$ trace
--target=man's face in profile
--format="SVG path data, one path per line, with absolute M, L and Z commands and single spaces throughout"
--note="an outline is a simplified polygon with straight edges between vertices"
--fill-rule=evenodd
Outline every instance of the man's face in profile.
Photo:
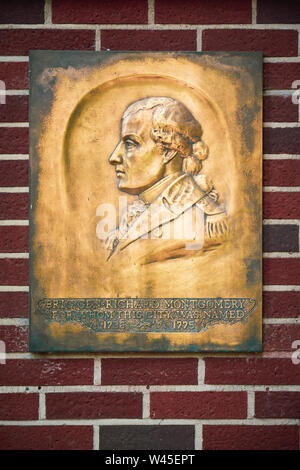
M 165 166 L 163 159 L 163 154 L 153 140 L 150 135 L 152 128 L 152 110 L 142 110 L 130 115 L 122 121 L 121 133 L 121 137 L 120 141 L 109 159 L 109 163 L 115 166 L 115 169 L 118 180 L 118 188 L 122 191 L 132 194 L 139 194 L 151 186 L 163 177 Z

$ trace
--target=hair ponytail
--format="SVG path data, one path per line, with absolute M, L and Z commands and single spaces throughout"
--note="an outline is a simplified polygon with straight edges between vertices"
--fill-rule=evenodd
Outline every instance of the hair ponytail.
M 192 144 L 192 155 L 182 155 L 183 161 L 182 169 L 184 173 L 192 175 L 196 175 L 200 173 L 202 168 L 202 161 L 206 159 L 209 153 L 209 149 L 206 143 L 200 140 Z

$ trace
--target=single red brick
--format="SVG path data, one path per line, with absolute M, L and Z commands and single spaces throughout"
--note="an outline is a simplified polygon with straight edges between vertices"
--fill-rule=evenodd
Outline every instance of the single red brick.
M 101 33 L 101 46 L 102 50 L 108 49 L 112 50 L 129 51 L 167 51 L 171 50 L 176 51 L 189 51 L 196 50 L 196 31 L 188 30 L 150 30 L 103 30 Z
M 169 0 L 155 0 L 155 22 L 162 24 L 179 24 L 183 23 L 188 24 L 229 24 L 252 23 L 252 15 L 251 0 L 242 1 L 238 0 L 219 0 L 212 2 L 209 0 L 201 0 L 197 2 L 193 0 L 173 0 L 171 4 Z
M 263 281 L 265 285 L 280 285 L 284 284 L 291 285 L 300 285 L 300 259 L 295 258 L 287 259 L 282 258 L 278 259 L 274 258 L 265 258 L 263 261 Z
M 44 2 L 41 0 L 30 0 L 30 5 L 28 5 L 28 1 L 24 0 L 11 0 L 8 2 L 4 2 L 1 7 L 0 18 L 1 24 L 35 24 L 44 23 Z
M 178 358 L 174 359 L 164 358 L 145 358 L 129 359 L 102 359 L 102 385 L 114 384 L 145 385 L 149 384 L 167 385 L 171 384 L 178 385 L 197 384 L 197 359 L 191 358 Z
M 263 165 L 263 186 L 299 186 L 300 180 L 300 160 L 288 160 L 290 159 L 277 160 L 264 160 Z
M 300 23 L 300 5 L 298 0 L 286 0 L 283 2 L 271 0 L 258 0 L 257 5 L 257 23 L 273 23 L 277 24 L 282 23 Z
M 23 259 L 5 258 L 0 260 L 0 285 L 20 285 L 20 286 L 28 284 L 28 259 Z
M 247 417 L 247 396 L 245 392 L 218 392 L 210 391 L 208 392 L 155 392 L 151 393 L 151 406 L 150 417 L 154 419 L 159 419 L 168 418 L 173 419 L 177 418 L 182 419 L 230 419 L 243 418 Z
M 263 252 L 299 252 L 299 226 L 296 224 L 272 224 L 268 225 L 263 225 Z
M 0 393 L 0 420 L 34 420 L 38 419 L 39 396 L 35 393 Z
M 29 74 L 28 72 L 29 66 L 28 62 L 0 62 L 0 79 L 4 81 L 6 89 L 28 89 L 29 85 Z
M 194 449 L 195 435 L 195 427 L 192 425 L 164 425 L 166 424 L 149 425 L 137 424 L 139 425 L 128 424 L 126 425 L 122 424 L 120 425 L 100 425 L 100 450 L 131 450 L 162 450 L 167 449 L 172 451 L 177 449 L 186 450 L 190 450 Z
M 263 347 L 264 351 L 283 351 L 292 352 L 293 350 L 292 346 L 293 342 L 300 339 L 300 324 L 284 324 L 286 325 L 278 324 L 279 325 L 272 324 L 268 324 L 263 326 Z
M 0 292 L 0 318 L 23 318 L 28 317 L 28 293 L 24 292 Z
M 9 253 L 22 252 L 20 253 L 28 252 L 28 226 L 0 226 L 0 252 Z
M 298 122 L 298 106 L 293 103 L 290 96 L 281 96 L 271 95 L 269 96 L 265 96 L 263 100 L 263 118 L 264 122 Z
M 291 385 L 296 385 L 300 384 L 300 368 L 292 363 L 291 359 L 279 358 L 263 358 L 259 357 L 251 358 L 226 358 L 210 357 L 206 358 L 205 383 L 210 384 L 233 384 L 274 385 L 278 384 Z
M 300 146 L 300 127 L 288 127 L 284 128 L 263 128 L 263 153 L 278 154 L 283 153 L 294 154 L 298 154 Z
M 65 0 L 62 2 L 59 0 L 52 0 L 52 19 L 53 23 L 70 24 L 72 23 L 77 24 L 146 24 L 148 21 L 148 4 L 147 0 L 126 0 L 126 2 L 119 0 L 101 1 L 101 3 L 97 0 L 86 0 L 83 2 L 80 0 Z
M 22 29 L 12 30 L 9 29 L 0 31 L 0 55 L 27 55 L 29 50 L 44 50 L 94 50 L 95 40 L 95 32 L 91 30 L 62 30 Z
M 292 63 L 264 63 L 264 89 L 291 89 L 294 81 L 299 80 L 300 74 L 300 63 L 296 62 Z
M 278 392 L 255 392 L 255 417 L 260 418 L 300 418 L 300 392 L 289 392 L 282 391 Z
M 0 385 L 30 386 L 59 385 L 87 385 L 93 383 L 94 364 L 92 359 L 16 359 L 7 359 L 0 376 Z
M 261 426 L 237 425 L 203 425 L 203 449 L 206 450 L 298 450 L 299 431 L 297 426 L 279 426 L 267 425 Z
M 272 56 L 276 57 L 285 56 L 298 56 L 298 32 L 291 30 L 273 30 L 227 29 L 209 29 L 203 31 L 202 40 L 202 51 L 256 51 L 263 52 L 265 56 Z
M 0 340 L 5 342 L 5 346 L 6 352 L 28 352 L 28 326 L 0 325 Z
M 19 186 L 23 187 L 28 186 L 28 160 L 2 160 L 0 163 L 0 186 L 7 187 L 15 187 Z
M 93 450 L 93 426 L 68 426 L 64 425 L 56 426 L 37 426 L 0 426 L 0 449 L 3 450 Z
M 3 154 L 15 154 L 13 153 L 28 154 L 28 128 L 18 127 L 4 127 L 0 129 L 0 153 Z
M 300 296 L 300 291 L 284 291 L 282 292 L 263 292 L 263 301 L 264 317 L 269 318 L 298 318 L 299 314 Z
M 28 122 L 28 96 L 16 95 L 11 96 L 6 96 L 5 103 L 0 106 L 0 122 Z
M 263 211 L 265 219 L 296 219 L 300 217 L 300 192 L 265 192 L 263 195 Z
M 28 193 L 0 193 L 0 220 L 9 220 L 28 219 L 29 212 L 28 197 Z
M 104 392 L 97 393 L 89 392 L 87 393 L 52 393 L 46 395 L 46 399 L 47 419 L 78 419 L 133 418 L 142 418 L 142 393 Z

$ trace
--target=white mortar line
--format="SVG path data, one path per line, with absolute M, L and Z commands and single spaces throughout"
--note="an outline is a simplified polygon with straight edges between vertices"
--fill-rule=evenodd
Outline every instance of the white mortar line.
M 264 90 L 263 92 L 263 96 L 283 96 L 288 97 L 292 95 L 295 90 L 291 89 L 283 89 L 281 90 Z
M 299 314 L 299 318 L 264 318 L 263 320 L 263 324 L 300 324 L 300 312 Z M 299 307 L 299 312 L 300 310 L 300 305 Z
M 293 353 L 293 351 L 283 351 L 279 352 L 275 351 L 269 351 L 271 352 L 266 352 L 262 353 L 262 357 L 270 359 L 274 358 L 276 359 L 280 358 L 285 359 L 291 359 L 291 357 Z
M 29 292 L 29 287 L 27 286 L 1 286 L 0 284 L 0 292 Z
M 27 128 L 29 127 L 29 123 L 27 122 L 15 122 L 11 123 L 5 122 L 0 122 L 0 127 L 3 128 L 10 128 L 14 127 L 19 128 Z
M 13 90 L 5 90 L 5 95 L 8 96 L 20 95 L 21 96 L 29 95 L 29 91 L 27 88 L 27 90 L 25 89 L 21 90 L 17 90 L 11 89 Z
M 148 25 L 154 26 L 155 22 L 155 0 L 148 0 Z
M 51 25 L 52 23 L 52 0 L 45 0 L 44 11 L 45 26 L 46 25 Z
M 158 30 L 181 30 L 185 29 L 192 30 L 199 26 L 204 29 L 209 29 L 213 30 L 218 29 L 229 29 L 266 30 L 294 30 L 299 31 L 300 27 L 299 23 L 286 23 L 272 24 L 268 23 L 262 24 L 253 24 L 249 23 L 241 24 L 190 24 L 186 23 L 182 24 L 180 23 L 162 24 L 158 23 L 154 24 L 120 24 L 116 23 L 106 24 L 92 24 L 88 23 L 72 24 L 67 23 L 61 24 L 53 23 L 49 24 L 40 23 L 36 24 L 0 24 L 0 30 L 7 29 L 13 29 L 17 30 L 22 29 L 40 29 L 44 30 L 67 29 L 75 30 L 84 29 L 95 30 L 98 26 L 101 29 L 111 30 L 118 29 L 126 29 L 147 30 L 151 29 Z
M 287 291 L 300 291 L 300 286 L 296 285 L 263 285 L 263 291 L 270 291 L 268 292 L 274 291 L 278 292 Z
M 264 128 L 299 128 L 300 126 L 300 122 L 296 121 L 294 122 L 264 122 L 263 125 Z
M 29 253 L 0 253 L 0 259 L 29 259 Z
M 27 226 L 29 225 L 29 221 L 27 220 L 0 220 L 0 226 Z
M 195 425 L 199 424 L 199 419 L 129 419 L 111 418 L 109 419 L 56 419 L 50 420 L 50 419 L 31 421 L 19 421 L 1 420 L 0 425 L 34 426 L 49 425 L 57 426 L 68 425 L 74 426 L 83 425 L 96 425 L 100 426 L 111 425 L 161 425 Z M 255 418 L 250 421 L 247 419 L 205 419 L 201 420 L 201 425 L 263 425 L 267 426 L 278 425 L 283 425 L 290 426 L 299 425 L 300 420 L 295 418 L 262 418 L 264 419 Z
M 220 358 L 235 359 L 233 358 L 247 359 L 260 358 L 258 359 L 281 358 L 290 359 L 293 351 L 283 351 L 261 352 L 239 352 L 237 357 L 237 352 L 233 351 L 223 352 L 207 351 L 203 351 L 198 353 L 199 358 L 215 357 Z M 112 354 L 105 353 L 105 359 L 110 358 L 115 358 L 119 359 L 128 358 L 149 358 L 154 359 L 165 358 L 167 357 L 171 359 L 178 358 L 190 358 L 194 356 L 187 356 L 187 352 L 179 353 L 175 352 L 168 356 L 162 353 L 154 356 L 150 356 L 151 352 L 146 353 L 140 352 L 126 352 L 128 353 Z M 80 353 L 73 352 L 57 353 L 53 353 L 46 359 L 89 359 L 93 360 L 94 356 L 90 352 Z M 45 352 L 40 353 L 36 352 L 32 353 L 28 352 L 16 352 L 14 353 L 6 353 L 6 359 L 21 359 L 25 360 L 40 359 L 45 360 Z M 191 385 L 196 390 L 201 384 L 199 385 Z M 132 389 L 128 389 L 129 392 Z
M 247 418 L 253 419 L 255 416 L 255 392 L 253 391 L 248 391 L 247 394 Z
M 257 0 L 252 0 L 252 25 L 256 25 L 257 23 Z
M 39 392 L 39 420 L 46 420 L 46 404 L 45 393 L 41 392 Z
M 184 385 L 160 385 L 151 386 L 150 392 L 205 392 L 209 391 L 218 392 L 229 392 L 254 391 L 266 392 L 267 390 L 271 392 L 285 391 L 300 392 L 300 385 L 229 385 L 207 384 L 198 386 Z M 54 386 L 43 386 L 43 393 L 85 393 L 89 392 L 94 393 L 127 393 L 131 392 L 136 393 L 143 393 L 147 390 L 145 386 L 137 385 L 108 385 L 99 387 L 94 385 L 59 385 Z M 26 393 L 38 393 L 39 391 L 37 386 L 0 386 L 0 394 L 9 393 L 24 393 L 26 388 Z
M 27 154 L 0 154 L 0 161 L 13 160 L 29 160 L 29 155 Z
M 264 225 L 299 225 L 300 223 L 300 219 L 264 219 L 263 222 Z
M 28 326 L 29 324 L 29 319 L 27 318 L 1 318 L 0 321 L 0 325 L 3 326 Z
M 99 427 L 98 425 L 94 425 L 93 428 L 93 450 L 99 450 Z
M 282 160 L 300 160 L 300 154 L 287 154 L 281 153 L 283 154 L 263 154 L 263 159 L 266 160 L 275 160 L 273 161 Z
M 300 190 L 300 186 L 291 186 L 287 187 L 277 186 L 264 186 L 263 189 L 264 192 L 299 192 Z
M 150 418 L 150 391 L 148 390 L 144 390 L 143 393 L 143 400 L 142 404 L 143 408 L 143 412 L 142 415 L 143 419 L 147 419 Z
M 288 259 L 300 258 L 300 253 L 298 252 L 293 252 L 289 253 L 283 252 L 269 252 L 267 253 L 263 253 L 263 258 L 267 258 L 271 259 L 275 258 Z
M 197 28 L 197 34 L 196 32 L 197 36 L 196 41 L 197 46 L 196 49 L 198 51 L 202 51 L 202 30 L 201 28 Z
M 29 187 L 0 187 L 0 193 L 28 193 L 29 191 Z
M 101 37 L 99 28 L 97 28 L 95 32 L 95 51 L 100 51 L 101 49 Z
M 195 426 L 195 450 L 202 450 L 203 446 L 203 428 L 202 424 L 198 423 L 196 423 Z
M 0 54 L 0 62 L 27 62 L 29 61 L 29 57 L 28 55 L 22 56 L 1 56 Z M 1 30 L 1 26 L 0 24 L 0 28 Z
M 101 359 L 95 358 L 94 363 L 94 385 L 101 385 Z
M 203 359 L 199 358 L 198 361 L 198 385 L 204 384 L 205 376 L 205 361 Z

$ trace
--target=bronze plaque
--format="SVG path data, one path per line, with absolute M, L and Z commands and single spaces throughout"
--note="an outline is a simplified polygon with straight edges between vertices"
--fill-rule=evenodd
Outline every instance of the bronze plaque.
M 225 53 L 171 52 L 164 53 L 78 52 L 36 51 L 30 53 L 30 310 L 30 351 L 145 351 L 260 351 L 262 315 L 262 53 Z

